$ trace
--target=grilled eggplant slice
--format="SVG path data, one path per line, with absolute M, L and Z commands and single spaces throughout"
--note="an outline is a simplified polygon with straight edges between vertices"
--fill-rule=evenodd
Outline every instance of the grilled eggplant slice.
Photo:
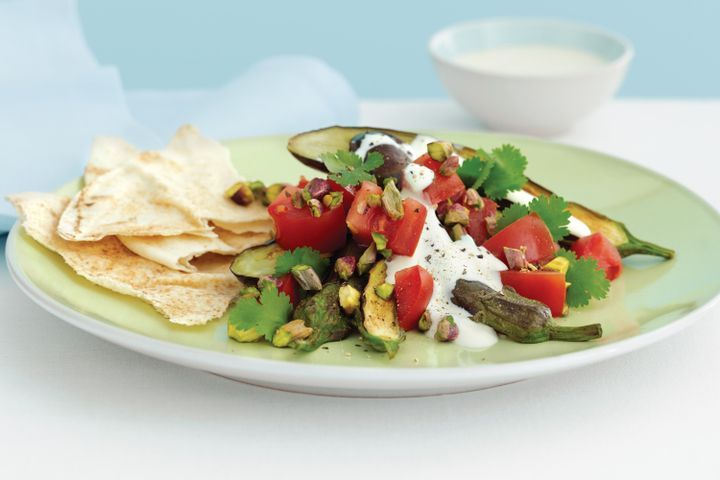
M 387 352 L 390 358 L 394 357 L 399 349 L 399 345 L 405 338 L 405 332 L 400 328 L 397 318 L 395 303 L 394 299 L 383 299 L 376 292 L 376 288 L 385 282 L 387 269 L 385 261 L 378 261 L 370 271 L 368 281 L 363 294 L 363 302 L 362 315 L 357 311 L 355 319 L 357 327 L 365 341 L 375 350 Z
M 267 245 L 258 246 L 247 249 L 237 255 L 230 267 L 233 274 L 240 278 L 242 277 L 259 278 L 274 274 L 276 261 L 278 257 L 284 253 L 284 250 L 275 243 L 271 243 Z
M 288 143 L 288 149 L 293 156 L 306 165 L 321 171 L 326 171 L 324 164 L 319 159 L 322 153 L 340 150 L 348 150 L 352 138 L 367 132 L 382 132 L 392 135 L 406 143 L 410 143 L 417 135 L 416 133 L 371 127 L 350 127 L 334 126 L 322 129 L 301 133 L 291 138 Z M 601 232 L 613 243 L 623 257 L 635 254 L 642 254 L 656 256 L 668 259 L 673 258 L 674 251 L 647 241 L 641 240 L 631 234 L 624 224 L 577 203 L 569 202 L 569 209 L 572 215 L 587 225 L 593 233 Z M 530 180 L 522 189 L 536 196 L 543 195 L 551 195 L 551 191 Z M 476 151 L 466 146 L 455 144 L 454 149 L 463 157 L 472 157 Z

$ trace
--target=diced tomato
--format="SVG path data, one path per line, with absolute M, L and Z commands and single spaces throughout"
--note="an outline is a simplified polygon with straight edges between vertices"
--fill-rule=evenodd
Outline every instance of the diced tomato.
M 529 263 L 542 263 L 552 258 L 556 251 L 556 246 L 546 225 L 537 214 L 532 213 L 517 220 L 490 238 L 482 245 L 503 262 L 507 263 L 503 248 L 507 247 L 520 249 L 522 247 L 526 248 L 525 256 Z
M 289 273 L 282 276 L 277 279 L 278 288 L 278 292 L 286 294 L 289 298 L 293 306 L 297 306 L 300 300 L 300 288 L 292 274 Z
M 557 271 L 513 271 L 509 270 L 501 272 L 501 279 L 503 284 L 512 287 L 521 296 L 541 302 L 549 307 L 553 317 L 557 317 L 561 316 L 564 308 L 566 292 L 565 274 Z
M 405 255 L 409 256 L 413 255 L 418 244 L 423 229 L 427 214 L 427 210 L 424 205 L 413 199 L 404 199 L 403 202 L 404 215 L 402 219 L 394 223 L 388 237 L 388 247 L 394 254 Z
M 604 270 L 606 277 L 611 281 L 617 278 L 622 272 L 622 259 L 616 247 L 599 231 L 589 236 L 580 238 L 573 243 L 571 247 L 578 257 L 587 257 L 596 259 L 600 268 Z
M 364 181 L 360 186 L 355 195 L 346 219 L 347 225 L 356 242 L 361 245 L 369 245 L 372 241 L 371 233 L 375 222 L 375 217 L 379 215 L 385 215 L 381 207 L 371 207 L 367 206 L 367 197 L 371 194 L 382 195 L 382 188 L 372 182 Z
M 371 233 L 381 233 L 388 239 L 388 246 L 395 254 L 404 255 L 412 255 L 419 241 L 427 214 L 427 209 L 420 203 L 412 199 L 403 199 L 404 217 L 400 220 L 394 221 L 387 215 L 382 207 L 367 207 L 367 195 L 374 194 L 382 195 L 382 189 L 377 185 L 371 182 L 363 182 L 356 194 L 347 216 L 347 225 L 357 243 L 361 245 L 369 245 L 373 242 Z
M 301 176 L 297 186 L 300 188 L 304 188 L 309 182 L 309 181 L 305 176 Z
M 431 275 L 423 268 L 417 265 L 396 272 L 395 277 L 395 296 L 397 307 L 398 320 L 400 327 L 407 331 L 417 328 L 418 322 L 423 313 L 426 309 L 433 292 L 433 280 Z
M 332 180 L 328 180 L 332 191 L 337 192 L 343 192 L 343 206 L 346 213 L 350 210 L 350 207 L 354 199 L 355 195 L 355 191 L 354 187 L 344 187 L 337 183 Z
M 324 253 L 328 253 L 339 249 L 346 243 L 347 231 L 345 220 L 345 212 L 343 208 L 337 207 L 333 209 L 324 209 L 320 217 L 313 217 L 308 206 L 300 209 L 293 207 L 291 200 L 292 194 L 300 188 L 288 185 L 278 196 L 267 209 L 275 224 L 277 243 L 284 249 L 292 249 L 304 246 L 310 247 Z
M 482 245 L 490 236 L 485 219 L 488 217 L 493 217 L 497 214 L 498 205 L 492 200 L 487 198 L 483 198 L 483 209 L 470 209 L 469 223 L 467 227 L 467 232 L 473 239 L 477 245 Z
M 444 176 L 439 173 L 441 163 L 432 159 L 427 153 L 416 160 L 415 162 L 432 170 L 436 174 L 431 185 L 424 189 L 424 193 L 432 204 L 437 204 L 441 201 L 455 197 L 465 190 L 465 186 L 459 176 L 455 173 L 449 176 Z

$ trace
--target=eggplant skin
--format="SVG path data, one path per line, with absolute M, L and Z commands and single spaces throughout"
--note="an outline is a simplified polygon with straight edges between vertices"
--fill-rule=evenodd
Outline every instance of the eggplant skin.
M 554 325 L 549 307 L 541 303 L 521 296 L 509 287 L 505 287 L 499 292 L 492 289 L 481 282 L 459 279 L 453 291 L 452 301 L 472 314 L 473 321 L 487 325 L 502 334 L 519 343 L 538 343 L 554 340 L 577 342 L 584 342 L 602 337 L 602 328 L 600 324 L 594 324 L 576 327 L 563 327 Z
M 273 275 L 275 272 L 275 265 L 278 257 L 286 251 L 274 242 L 269 244 L 248 248 L 236 256 L 232 263 L 230 268 L 231 272 L 239 278 L 260 278 L 264 276 Z
M 411 142 L 418 134 L 413 132 L 402 131 L 376 127 L 356 127 L 332 126 L 298 134 L 290 138 L 287 147 L 290 153 L 308 167 L 327 172 L 325 166 L 319 159 L 321 154 L 341 150 L 348 150 L 351 139 L 356 135 L 369 132 L 380 132 L 392 135 L 407 143 Z M 613 243 L 623 257 L 636 254 L 642 254 L 655 256 L 667 259 L 673 258 L 675 254 L 674 250 L 646 241 L 639 239 L 632 234 L 623 223 L 610 218 L 578 203 L 568 202 L 570 212 L 575 217 L 586 224 L 593 233 L 600 232 Z M 553 194 L 550 190 L 529 179 L 523 190 L 536 196 Z M 467 158 L 475 155 L 475 149 L 454 143 L 455 150 L 463 157 Z

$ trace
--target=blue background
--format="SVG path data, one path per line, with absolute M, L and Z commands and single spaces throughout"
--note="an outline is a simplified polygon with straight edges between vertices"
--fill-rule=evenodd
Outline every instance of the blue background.
M 449 24 L 465 20 L 498 16 L 534 16 L 572 19 L 605 27 L 628 37 L 636 46 L 636 55 L 620 96 L 713 97 L 720 93 L 720 27 L 720 2 L 711 0 L 682 2 L 610 0 L 588 2 L 575 0 L 541 2 L 530 0 L 481 1 L 443 0 L 432 2 L 391 2 L 387 0 L 337 1 L 221 1 L 137 0 L 107 1 L 77 0 L 82 22 L 90 46 L 101 62 L 116 64 L 120 69 L 126 88 L 209 88 L 222 85 L 257 60 L 273 54 L 290 53 L 310 54 L 320 57 L 344 74 L 362 97 L 441 97 L 445 94 L 433 71 L 426 47 L 430 34 Z

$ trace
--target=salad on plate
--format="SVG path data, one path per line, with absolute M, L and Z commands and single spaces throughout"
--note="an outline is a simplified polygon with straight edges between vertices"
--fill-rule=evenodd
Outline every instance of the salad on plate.
M 164 150 L 143 152 L 113 136 L 96 139 L 84 175 L 73 196 L 50 193 L 22 193 L 9 198 L 20 214 L 25 233 L 48 249 L 58 253 L 77 274 L 102 287 L 146 301 L 171 322 L 190 327 L 227 317 L 227 335 L 238 342 L 265 342 L 270 346 L 308 352 L 357 332 L 372 349 L 394 357 L 408 336 L 419 335 L 467 349 L 487 349 L 503 337 L 522 344 L 552 341 L 585 342 L 602 338 L 601 324 L 567 326 L 565 319 L 571 311 L 603 300 L 623 269 L 622 258 L 636 253 L 670 259 L 674 251 L 636 238 L 623 224 L 543 188 L 526 177 L 527 157 L 510 143 L 494 148 L 471 148 L 423 135 L 377 128 L 334 127 L 302 133 L 289 139 L 288 151 L 318 174 L 269 185 L 244 178 L 232 166 L 228 149 L 190 126 L 183 126 Z
M 502 335 L 520 343 L 537 343 L 551 340 L 581 342 L 602 337 L 601 325 L 563 326 L 562 318 L 571 310 L 605 298 L 612 282 L 622 273 L 622 256 L 638 253 L 671 258 L 673 251 L 637 239 L 621 224 L 539 187 L 525 178 L 526 157 L 510 144 L 489 150 L 469 149 L 427 136 L 372 129 L 334 127 L 293 136 L 287 147 L 298 159 L 324 173 L 286 185 L 275 184 L 266 189 L 243 182 L 229 188 L 228 195 L 242 205 L 262 192 L 275 228 L 274 243 L 245 250 L 234 260 L 231 270 L 246 283 L 253 279 L 229 312 L 229 335 L 240 342 L 266 340 L 276 346 L 312 350 L 327 342 L 343 339 L 355 329 L 372 348 L 394 356 L 409 332 L 419 332 L 441 342 L 452 342 L 466 348 L 488 348 Z

